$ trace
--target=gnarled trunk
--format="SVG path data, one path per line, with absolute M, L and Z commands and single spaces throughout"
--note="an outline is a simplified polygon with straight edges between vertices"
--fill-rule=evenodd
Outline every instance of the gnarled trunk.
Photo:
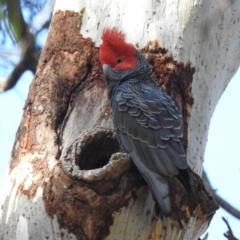
M 240 57 L 235 46 L 239 44 L 239 32 L 234 30 L 239 27 L 239 13 L 234 10 L 236 3 L 218 4 L 214 1 L 195 4 L 190 1 L 155 1 L 149 2 L 142 0 L 137 3 L 133 1 L 117 1 L 101 2 L 83 1 L 63 6 L 57 1 L 47 41 L 41 56 L 35 78 L 31 85 L 25 108 L 24 115 L 15 140 L 8 174 L 3 185 L 3 193 L 0 230 L 2 239 L 157 239 L 197 239 L 207 228 L 217 208 L 217 204 L 206 192 L 197 174 L 201 174 L 203 157 L 209 124 L 213 111 L 226 85 L 238 67 Z M 112 123 L 111 110 L 108 104 L 102 70 L 98 58 L 98 48 L 100 41 L 100 35 L 104 26 L 116 27 L 126 32 L 128 40 L 140 48 L 149 60 L 156 79 L 177 103 L 183 115 L 184 143 L 190 167 L 193 169 L 192 175 L 195 202 L 193 207 L 189 206 L 188 197 L 183 187 L 174 177 L 169 179 L 172 209 L 171 215 L 164 221 L 155 216 L 155 203 L 147 186 L 127 154 L 119 153 L 120 147 L 115 135 Z

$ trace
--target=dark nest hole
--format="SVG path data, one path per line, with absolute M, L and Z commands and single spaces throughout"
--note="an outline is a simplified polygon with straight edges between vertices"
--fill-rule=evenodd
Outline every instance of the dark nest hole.
M 93 135 L 89 138 L 87 140 L 80 154 L 77 158 L 76 161 L 76 165 L 78 165 L 81 170 L 89 170 L 94 169 L 101 168 L 106 165 L 109 161 L 111 157 L 111 155 L 115 153 L 120 151 L 120 146 L 118 141 L 115 136 L 111 133 L 107 132 L 97 132 L 99 133 Z

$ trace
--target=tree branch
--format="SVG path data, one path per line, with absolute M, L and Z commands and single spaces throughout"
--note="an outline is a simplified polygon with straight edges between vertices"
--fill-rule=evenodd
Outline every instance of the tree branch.
M 29 33 L 26 37 L 26 39 L 22 39 L 20 43 L 21 49 L 21 58 L 20 60 L 13 70 L 9 77 L 5 80 L 0 81 L 0 92 L 3 92 L 13 88 L 21 76 L 26 70 L 31 70 L 34 74 L 35 72 L 39 57 L 40 54 L 35 46 L 35 42 L 34 37 L 33 35 Z
M 8 15 L 9 22 L 12 27 L 14 36 L 15 36 L 17 42 L 18 42 L 21 49 L 21 56 L 20 60 L 10 75 L 5 81 L 5 79 L 0 82 L 0 92 L 6 91 L 14 87 L 17 82 L 21 76 L 26 70 L 30 70 L 35 73 L 36 68 L 40 54 L 38 50 L 35 45 L 35 37 L 29 30 L 28 26 L 24 20 L 21 9 L 19 0 L 6 0 Z
M 223 217 L 222 218 L 222 219 L 226 224 L 228 228 L 228 231 L 227 232 L 223 234 L 228 240 L 238 240 L 234 235 L 230 226 L 227 220 Z
M 203 171 L 202 178 L 204 184 L 208 192 L 210 192 L 213 196 L 219 205 L 228 212 L 232 215 L 240 220 L 240 211 L 239 211 L 227 202 L 222 198 L 213 190 L 209 181 L 205 172 L 206 171 Z

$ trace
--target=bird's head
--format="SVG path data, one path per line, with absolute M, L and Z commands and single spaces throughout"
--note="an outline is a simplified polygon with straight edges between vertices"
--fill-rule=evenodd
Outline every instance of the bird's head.
M 135 49 L 133 45 L 125 41 L 125 34 L 113 28 L 114 29 L 104 29 L 102 36 L 102 43 L 100 46 L 99 56 L 103 69 L 105 77 L 105 81 L 108 87 L 119 83 L 120 82 L 125 81 L 129 79 L 138 79 L 142 81 L 152 80 L 152 71 L 147 60 L 139 51 Z
M 109 70 L 116 71 L 118 70 L 125 71 L 132 69 L 139 61 L 138 59 L 137 52 L 133 45 L 125 42 L 125 34 L 120 31 L 118 31 L 114 28 L 112 29 L 106 29 L 103 31 L 102 38 L 103 43 L 100 45 L 100 49 L 99 53 L 100 61 L 103 67 L 104 74 L 107 75 Z

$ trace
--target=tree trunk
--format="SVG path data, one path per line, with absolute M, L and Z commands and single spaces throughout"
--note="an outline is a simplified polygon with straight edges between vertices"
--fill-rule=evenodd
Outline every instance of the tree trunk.
M 240 56 L 238 51 L 240 44 L 240 21 L 240 14 L 237 10 L 237 2 L 195 1 L 176 0 L 170 1 L 111 1 L 72 1 L 61 6 L 62 1 L 57 1 L 48 37 L 39 62 L 35 78 L 31 85 L 28 97 L 25 105 L 23 118 L 17 133 L 9 167 L 9 171 L 3 183 L 0 232 L 2 239 L 87 239 L 91 240 L 104 239 L 198 239 L 207 228 L 218 206 L 205 189 L 200 178 L 210 118 L 221 95 L 239 65 Z M 127 154 L 119 153 L 120 149 L 113 127 L 110 107 L 107 100 L 103 75 L 98 56 L 101 32 L 105 26 L 121 29 L 126 33 L 128 42 L 135 44 L 148 58 L 156 79 L 175 101 L 183 115 L 182 124 L 184 131 L 183 141 L 190 166 L 195 200 L 194 206 L 190 206 L 187 194 L 179 182 L 173 177 L 169 179 L 172 209 L 171 215 L 163 221 L 155 215 L 155 203 L 147 186 Z

